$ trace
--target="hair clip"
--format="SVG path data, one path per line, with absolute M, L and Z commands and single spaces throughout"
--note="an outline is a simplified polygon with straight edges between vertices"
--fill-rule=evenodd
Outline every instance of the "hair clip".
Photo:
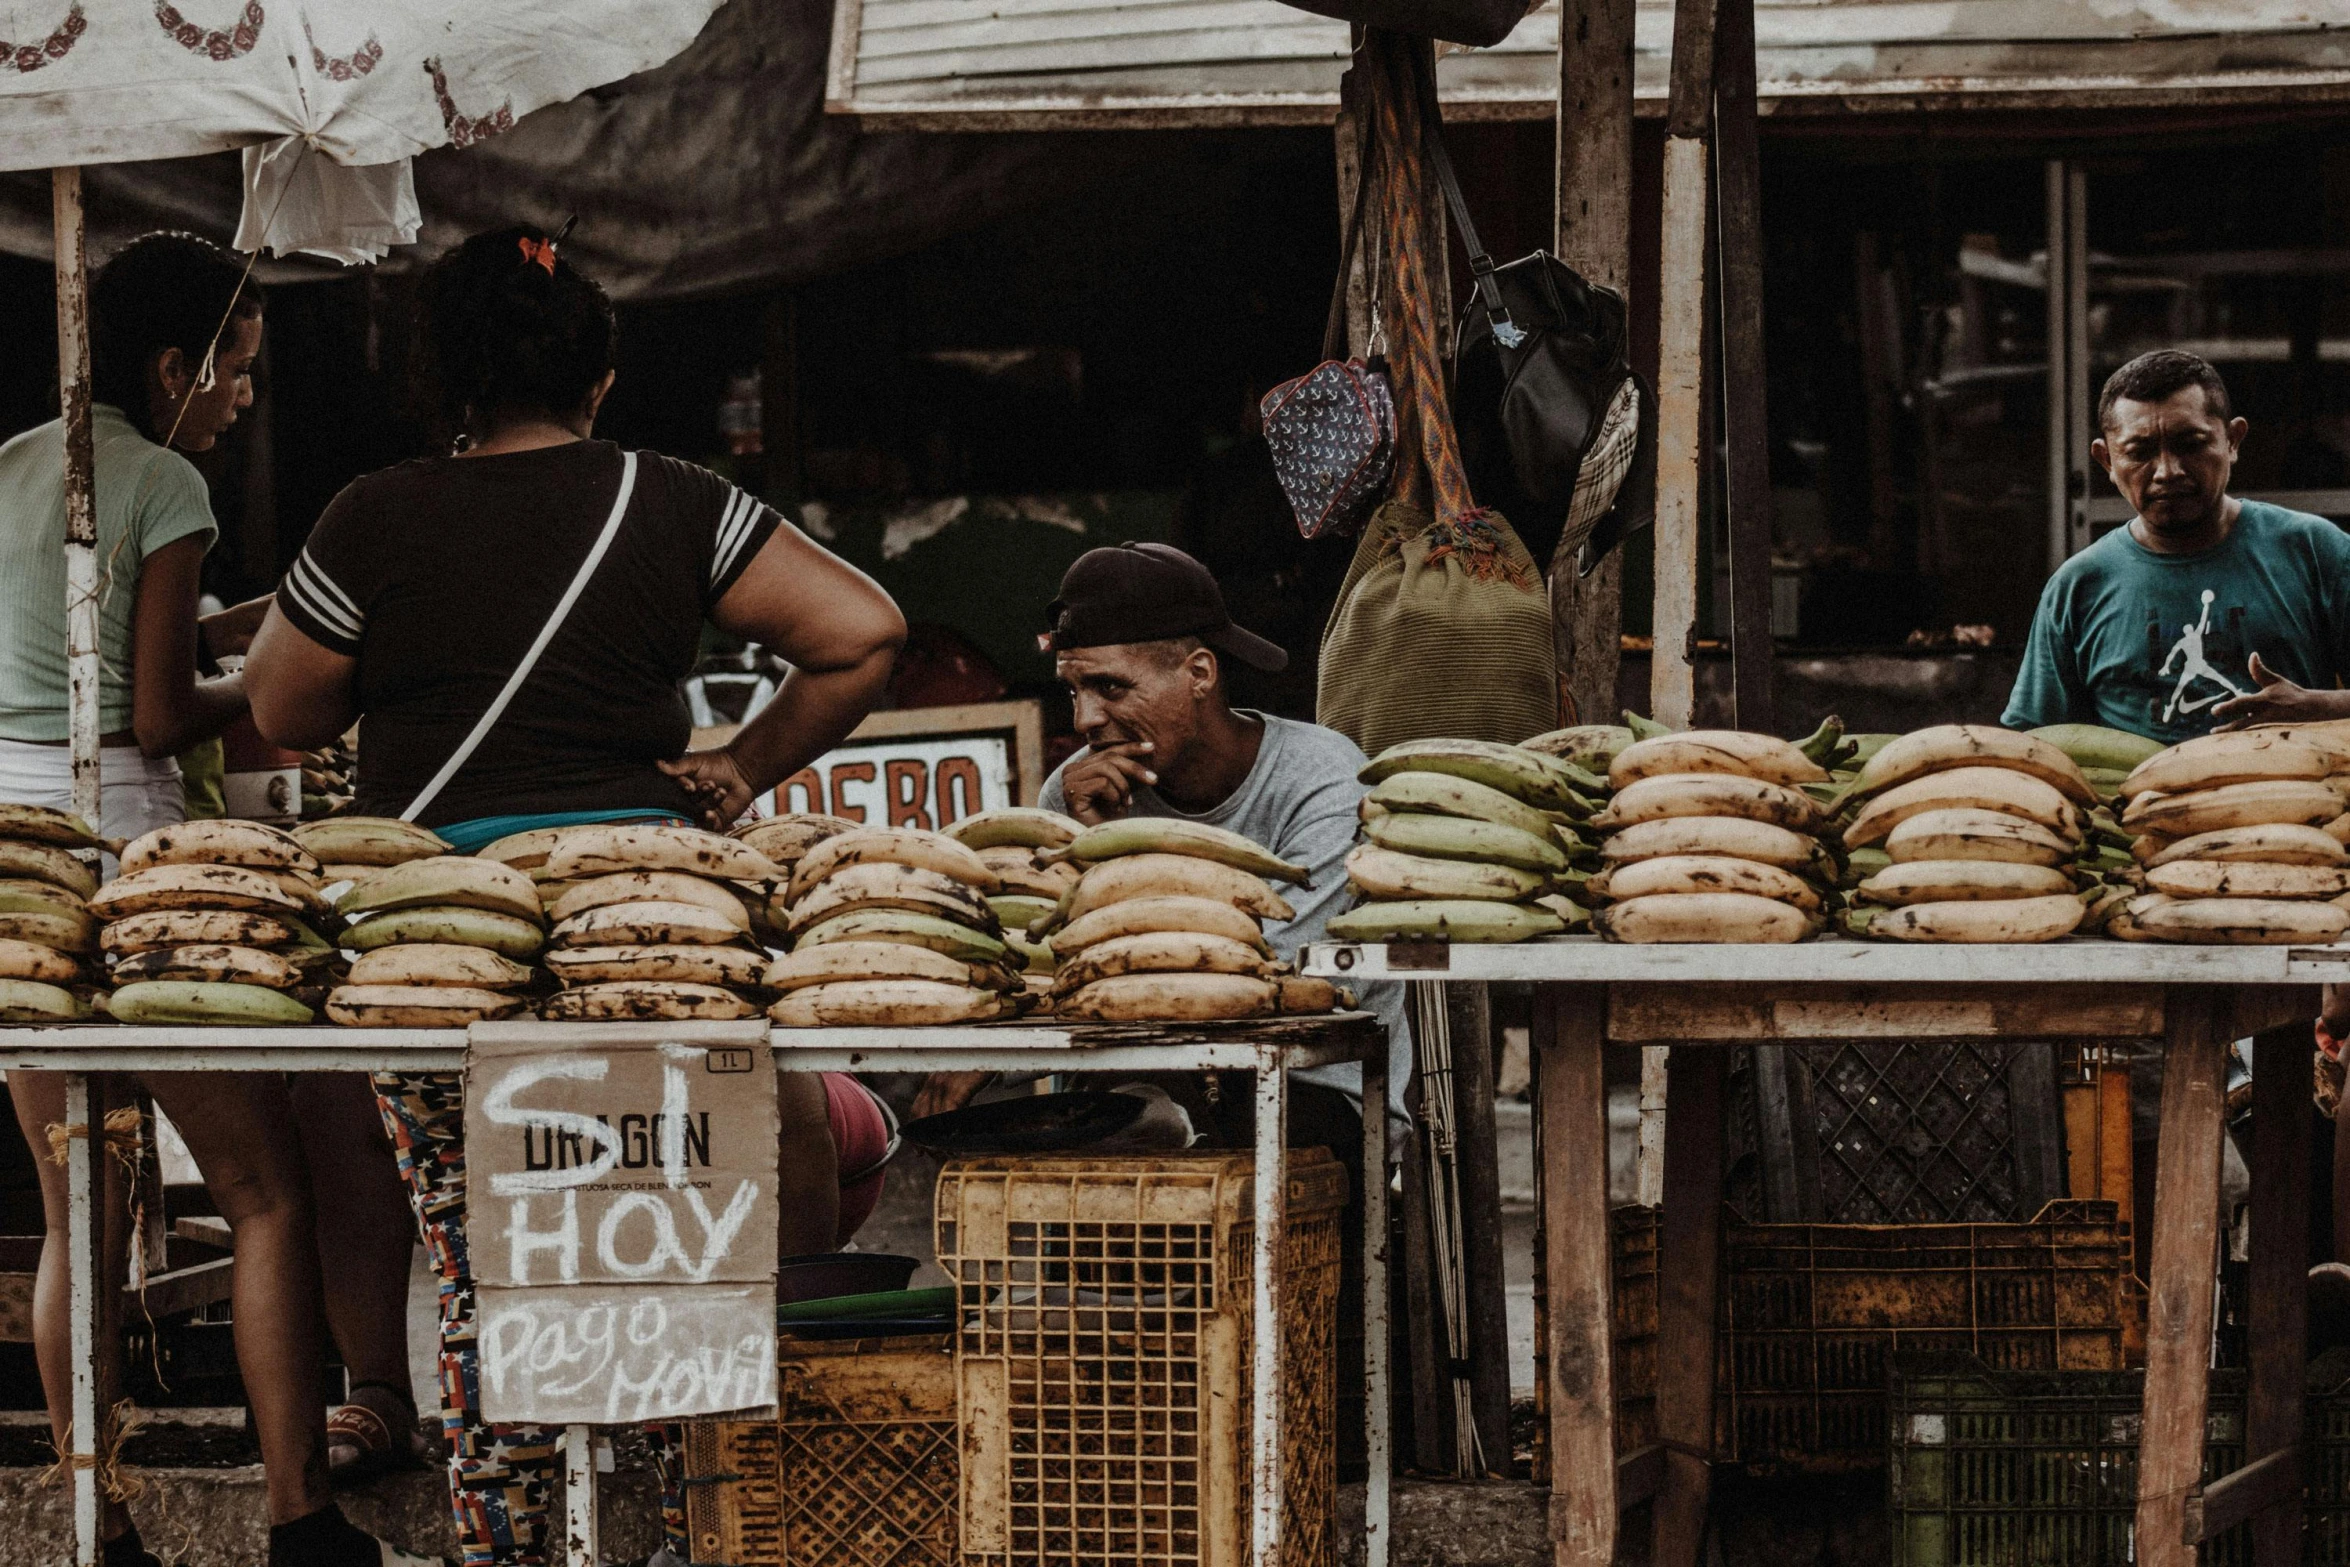
M 544 269 L 550 277 L 554 276 L 556 263 L 556 245 L 554 241 L 534 239 L 526 235 L 519 238 L 518 245 L 527 265 L 535 263 Z

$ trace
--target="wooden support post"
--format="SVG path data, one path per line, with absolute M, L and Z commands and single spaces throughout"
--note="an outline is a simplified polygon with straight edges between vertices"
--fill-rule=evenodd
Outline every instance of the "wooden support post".
M 2314 1046 L 2308 1025 L 2294 1024 L 2267 1031 L 2256 1038 L 2254 1059 L 2249 1306 L 2250 1382 L 2245 1437 L 2247 1462 L 2287 1453 L 2290 1474 L 2281 1484 L 2289 1500 L 2268 1509 L 2253 1523 L 2254 1567 L 2288 1567 L 2301 1561 L 2303 1524 L 2298 1474 L 2303 1431 L 2311 1125 L 2309 1094 Z
M 2219 1235 L 2218 1205 L 2227 1033 L 2223 1026 L 2230 996 L 2224 987 L 2173 986 L 2166 999 L 2164 1078 L 2160 1103 L 2158 1167 L 2154 1202 L 2148 1337 L 2135 1535 L 2139 1567 L 2192 1567 L 2196 1554 L 2186 1537 L 2186 1503 L 2202 1478 L 2208 1393 L 2207 1380 L 2214 1312 L 2213 1281 Z
M 1451 1470 L 1447 1404 L 1441 1370 L 1443 1334 L 1440 1310 L 1433 1285 L 1433 1242 L 1429 1211 L 1429 1189 L 1420 1136 L 1407 1137 L 1402 1161 L 1404 1310 L 1400 1323 L 1404 1336 L 1398 1355 L 1408 1366 L 1408 1395 L 1411 1414 L 1409 1464 L 1423 1474 L 1442 1475 Z M 1420 1119 L 1419 1086 L 1415 1079 L 1407 1089 L 1407 1102 L 1416 1123 Z
M 1723 1108 L 1727 1053 L 1722 1049 L 1684 1046 L 1672 1050 L 1669 1067 L 1664 1201 L 1660 1215 L 1656 1416 L 1660 1443 L 1666 1448 L 1664 1475 L 1653 1509 L 1651 1567 L 1697 1567 L 1705 1533 L 1710 1492 L 1710 1460 L 1714 1446 L 1715 1336 L 1718 1285 Z
M 1667 140 L 1664 151 L 1659 295 L 1660 325 L 1651 709 L 1656 720 L 1679 729 L 1690 726 L 1694 709 L 1694 650 L 1703 518 L 1701 500 L 1706 453 L 1703 431 L 1705 333 L 1710 186 L 1708 143 L 1713 103 L 1715 0 L 1676 0 Z
M 1547 984 L 1536 987 L 1532 1029 L 1543 1143 L 1540 1169 L 1547 1276 L 1547 1388 L 1552 1486 L 1550 1533 L 1556 1567 L 1609 1567 L 1614 1559 L 1618 1521 L 1612 1352 L 1612 1235 L 1608 1199 L 1608 1134 L 1603 1063 L 1605 1003 L 1602 987 Z
M 1467 1324 L 1474 1416 L 1489 1473 L 1506 1477 L 1510 1472 L 1510 1374 L 1503 1234 L 1499 1188 L 1491 1014 L 1488 986 L 1463 983 L 1443 985 L 1454 1059 L 1456 1143 L 1469 1319 Z
M 63 417 L 68 708 L 72 809 L 93 825 L 101 823 L 99 610 L 85 217 L 79 167 L 53 170 L 53 215 L 59 382 Z
M 1767 734 L 1776 728 L 1772 681 L 1772 520 L 1764 333 L 1764 300 L 1753 0 L 1720 0 L 1715 49 L 1716 120 L 1714 128 L 1721 301 L 1721 417 L 1726 453 L 1726 505 L 1730 570 L 1734 711 L 1736 727 Z
M 1589 281 L 1629 294 L 1635 0 L 1560 0 L 1555 254 Z M 1622 607 L 1622 552 L 1613 550 L 1587 577 L 1578 579 L 1571 550 L 1549 564 L 1560 671 L 1576 722 L 1611 722 L 1616 712 Z

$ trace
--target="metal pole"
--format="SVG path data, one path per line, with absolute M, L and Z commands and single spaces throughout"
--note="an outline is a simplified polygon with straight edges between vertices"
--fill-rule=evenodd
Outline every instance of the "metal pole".
M 571 1425 L 564 1427 L 563 1444 L 566 1526 L 565 1559 L 569 1567 L 602 1567 L 598 1543 L 597 1490 L 594 1431 L 588 1425 Z
M 1391 1426 L 1388 1165 L 1387 1153 L 1389 1042 L 1383 1031 L 1364 1059 L 1362 1080 L 1364 1272 L 1363 1289 L 1367 1463 L 1363 1567 L 1387 1567 L 1391 1541 L 1390 1523 L 1392 1454 Z
M 1283 1500 L 1283 1261 L 1287 1204 L 1286 1131 L 1287 1081 L 1279 1048 L 1262 1048 L 1255 1066 L 1255 1124 L 1251 1423 L 1252 1493 L 1251 1561 L 1254 1567 L 1275 1567 L 1280 1558 Z
M 72 1481 L 76 1567 L 96 1567 L 101 1560 L 99 1471 L 100 1431 L 98 1292 L 103 1283 L 98 1268 L 102 1229 L 98 1208 L 99 1156 L 95 1143 L 103 1130 L 93 1125 L 92 1078 L 84 1072 L 65 1073 L 65 1114 L 69 1217 L 69 1347 L 72 1367 L 71 1420 L 67 1458 Z
M 87 292 L 86 230 L 79 167 L 53 169 L 53 208 L 59 367 L 65 458 L 68 717 L 72 809 L 93 826 L 100 826 L 99 630 Z

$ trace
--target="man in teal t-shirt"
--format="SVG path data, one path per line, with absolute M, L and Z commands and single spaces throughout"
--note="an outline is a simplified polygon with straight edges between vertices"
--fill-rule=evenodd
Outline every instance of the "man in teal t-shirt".
M 2211 365 L 2191 354 L 2161 349 L 2116 370 L 2099 398 L 2100 435 L 2091 451 L 2138 515 L 2059 567 L 2043 590 L 2022 664 L 2001 723 L 2016 730 L 2063 722 L 2095 723 L 2174 743 L 2235 722 L 2350 716 L 2350 692 L 2336 689 L 2350 667 L 2350 536 L 2326 519 L 2228 495 L 2228 483 L 2248 425 L 2232 413 L 2225 386 Z

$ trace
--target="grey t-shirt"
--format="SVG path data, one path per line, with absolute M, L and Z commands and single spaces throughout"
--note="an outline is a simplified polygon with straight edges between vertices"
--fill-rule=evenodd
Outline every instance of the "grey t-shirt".
M 1347 883 L 1342 861 L 1356 840 L 1358 804 L 1367 791 L 1356 779 L 1367 759 L 1347 737 L 1321 726 L 1240 709 L 1266 730 L 1251 772 L 1226 800 L 1202 813 L 1178 810 L 1146 784 L 1134 787 L 1128 814 L 1198 821 L 1247 836 L 1282 858 L 1309 867 L 1311 886 L 1278 889 L 1296 911 L 1295 919 L 1269 926 L 1266 939 L 1280 957 L 1298 960 L 1307 944 L 1323 939 L 1326 922 L 1348 905 Z M 1412 1064 L 1411 1042 L 1404 1022 L 1405 988 L 1397 982 L 1351 983 L 1362 1005 L 1384 1021 L 1390 1038 L 1390 1103 L 1393 1114 L 1402 1116 L 1403 1092 Z M 1296 1075 L 1360 1097 L 1360 1067 L 1350 1063 L 1305 1070 Z M 1069 807 L 1061 776 L 1068 766 L 1088 754 L 1082 749 L 1047 779 L 1038 801 L 1044 808 L 1065 813 Z

